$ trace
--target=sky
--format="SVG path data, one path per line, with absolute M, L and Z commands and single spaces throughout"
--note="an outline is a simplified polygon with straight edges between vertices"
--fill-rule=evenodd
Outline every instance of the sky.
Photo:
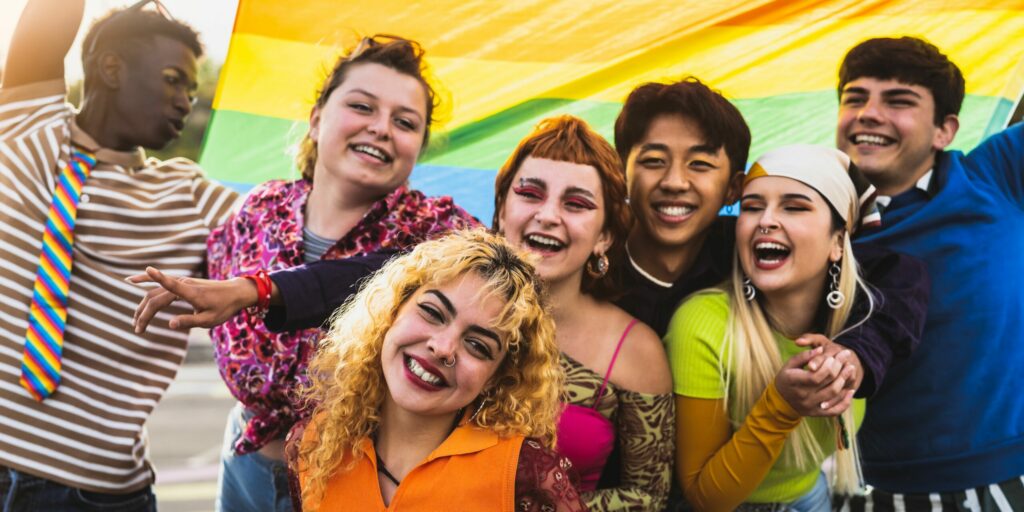
M 218 63 L 223 63 L 227 51 L 238 0 L 161 0 L 172 16 L 193 26 L 200 34 L 206 49 L 207 58 Z M 80 60 L 80 43 L 91 20 L 101 15 L 111 8 L 131 5 L 136 0 L 86 0 L 85 15 L 79 35 L 66 60 L 66 76 L 69 84 L 82 78 Z M 26 0 L 0 0 L 0 58 L 6 59 L 7 48 L 17 22 Z

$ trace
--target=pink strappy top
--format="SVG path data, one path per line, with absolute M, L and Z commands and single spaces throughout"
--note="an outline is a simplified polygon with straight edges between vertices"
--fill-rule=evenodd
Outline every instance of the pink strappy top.
M 637 321 L 634 317 L 630 322 L 622 334 L 611 359 L 600 388 L 595 396 L 594 403 L 590 408 L 574 404 L 567 404 L 559 420 L 557 450 L 559 454 L 568 458 L 576 469 L 581 479 L 580 490 L 585 492 L 595 490 L 607 460 L 615 445 L 616 430 L 614 425 L 610 420 L 599 413 L 597 409 L 604 392 L 617 357 L 624 341 Z

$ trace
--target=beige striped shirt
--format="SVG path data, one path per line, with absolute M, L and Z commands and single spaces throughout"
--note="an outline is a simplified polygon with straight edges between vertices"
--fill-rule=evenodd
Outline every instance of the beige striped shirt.
M 186 334 L 166 329 L 166 320 L 181 310 L 163 312 L 143 336 L 132 333 L 131 316 L 145 291 L 122 281 L 126 276 L 142 272 L 150 264 L 180 275 L 200 274 L 204 268 L 207 236 L 234 209 L 238 194 L 205 178 L 196 164 L 184 159 L 146 160 L 143 151 L 121 152 L 101 148 L 74 124 L 74 110 L 66 101 L 63 81 L 53 81 L 0 90 L 0 256 L 0 464 L 67 485 L 97 492 L 127 493 L 152 484 L 153 472 L 147 461 L 147 443 L 143 425 L 178 371 L 186 352 Z M 70 141 L 96 153 L 98 164 L 85 184 L 77 215 L 67 325 L 64 338 L 62 380 L 54 395 L 39 404 L 18 384 L 28 311 L 41 248 L 42 235 L 56 177 L 69 160 Z

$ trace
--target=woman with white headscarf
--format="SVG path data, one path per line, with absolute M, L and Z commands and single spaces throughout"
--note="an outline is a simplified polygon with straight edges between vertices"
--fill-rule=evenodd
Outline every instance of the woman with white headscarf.
M 807 366 L 821 350 L 799 347 L 794 341 L 806 333 L 820 333 L 832 339 L 846 327 L 854 300 L 871 300 L 860 280 L 849 237 L 858 220 L 858 199 L 849 175 L 849 157 L 834 149 L 805 145 L 783 147 L 763 155 L 746 175 L 736 230 L 736 259 L 731 280 L 720 288 L 702 291 L 686 300 L 673 317 L 666 339 L 673 368 L 677 408 L 677 473 L 688 500 L 697 510 L 829 510 L 829 485 L 821 469 L 824 458 L 837 453 L 832 483 L 838 492 L 851 492 L 861 485 L 852 428 L 864 409 L 845 386 L 853 374 L 850 367 L 831 357 L 813 368 Z M 820 409 L 807 418 L 796 406 L 809 392 L 821 395 Z

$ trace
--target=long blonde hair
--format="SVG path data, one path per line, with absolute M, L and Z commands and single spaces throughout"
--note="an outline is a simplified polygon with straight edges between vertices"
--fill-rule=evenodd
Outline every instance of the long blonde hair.
M 359 454 L 359 443 L 373 434 L 379 426 L 381 408 L 388 392 L 380 360 L 384 336 L 390 328 L 400 307 L 415 291 L 425 285 L 447 283 L 473 271 L 487 282 L 481 292 L 500 297 L 504 304 L 496 327 L 510 349 L 483 394 L 489 397 L 471 421 L 477 427 L 491 430 L 502 436 L 521 435 L 537 438 L 551 448 L 555 446 L 556 422 L 562 406 L 558 403 L 564 377 L 559 362 L 553 322 L 543 302 L 543 289 L 532 263 L 500 237 L 479 229 L 454 233 L 438 240 L 421 243 L 410 254 L 393 259 L 363 285 L 360 291 L 343 305 L 333 317 L 329 331 L 309 365 L 310 384 L 303 393 L 315 405 L 313 416 L 316 420 L 315 440 L 299 446 L 300 467 L 305 476 L 302 497 L 305 508 L 316 511 L 330 477 L 337 471 L 352 469 Z M 349 464 L 341 466 L 347 450 Z
M 769 320 L 758 300 L 749 301 L 745 299 L 743 289 L 744 276 L 737 255 L 734 255 L 731 285 L 726 287 L 730 307 L 722 353 L 730 354 L 730 367 L 721 371 L 727 391 L 726 407 L 734 428 L 738 428 L 767 387 L 771 384 L 784 363 Z M 831 339 L 863 323 L 863 318 L 857 325 L 844 329 L 859 289 L 869 302 L 869 316 L 874 303 L 871 294 L 859 275 L 848 232 L 843 229 L 842 236 L 843 255 L 841 259 L 838 289 L 846 298 L 841 306 L 830 310 L 823 335 Z M 782 464 L 804 470 L 814 469 L 827 455 L 814 436 L 808 421 L 829 421 L 829 419 L 807 418 L 789 435 L 781 456 Z M 849 433 L 850 448 L 836 452 L 835 472 L 832 478 L 833 488 L 841 494 L 851 494 L 862 486 L 852 405 L 842 416 Z M 835 429 L 829 429 L 829 440 L 835 444 Z

